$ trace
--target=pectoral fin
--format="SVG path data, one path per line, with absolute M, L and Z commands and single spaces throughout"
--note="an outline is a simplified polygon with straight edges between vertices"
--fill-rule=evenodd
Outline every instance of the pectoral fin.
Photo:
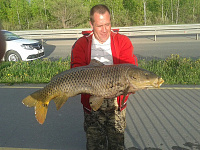
M 102 104 L 104 100 L 104 98 L 100 97 L 91 96 L 89 100 L 90 107 L 95 111 L 97 111 L 100 107 Z

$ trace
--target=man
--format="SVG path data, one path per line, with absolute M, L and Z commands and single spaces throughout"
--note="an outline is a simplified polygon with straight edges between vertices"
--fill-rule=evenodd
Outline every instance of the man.
M 89 32 L 89 34 L 82 37 L 76 41 L 72 48 L 71 59 L 71 68 L 88 65 L 92 59 L 96 59 L 105 64 L 106 65 L 125 63 L 131 63 L 137 65 L 137 59 L 133 52 L 133 47 L 131 41 L 125 36 L 115 32 L 111 31 L 111 21 L 110 12 L 108 8 L 104 5 L 96 5 L 91 9 L 90 14 L 90 24 L 93 31 Z M 109 100 L 105 99 L 101 107 L 96 111 L 91 110 L 89 103 L 89 99 L 90 95 L 82 94 L 81 97 L 81 101 L 83 105 L 84 113 L 84 128 L 86 133 L 87 141 L 86 145 L 88 150 L 119 150 L 124 149 L 124 132 L 126 124 L 125 117 L 126 109 L 126 103 L 128 96 L 125 99 L 124 103 L 122 103 L 123 96 Z

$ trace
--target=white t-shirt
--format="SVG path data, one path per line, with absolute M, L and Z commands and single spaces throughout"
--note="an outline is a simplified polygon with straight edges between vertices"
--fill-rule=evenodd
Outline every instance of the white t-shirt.
M 112 65 L 113 63 L 113 59 L 111 49 L 111 41 L 110 36 L 107 41 L 102 44 L 100 43 L 99 42 L 94 36 L 94 34 L 92 38 L 91 53 L 91 59 L 95 59 L 101 62 L 106 65 Z

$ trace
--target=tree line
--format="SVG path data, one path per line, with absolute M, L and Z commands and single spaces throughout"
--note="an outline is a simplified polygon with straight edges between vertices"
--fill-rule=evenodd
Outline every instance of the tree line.
M 177 24 L 200 23 L 200 0 L 0 0 L 0 18 L 3 29 L 10 30 L 51 29 L 74 28 L 89 28 L 89 12 L 91 7 L 97 4 L 104 4 L 108 6 L 111 12 L 112 26 L 119 27 L 127 26 L 131 26 L 165 24 Z

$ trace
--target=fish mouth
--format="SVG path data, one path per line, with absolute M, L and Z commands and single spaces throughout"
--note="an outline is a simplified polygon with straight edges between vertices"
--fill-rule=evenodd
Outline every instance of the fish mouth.
M 152 85 L 153 87 L 160 88 L 160 87 L 162 84 L 163 82 L 164 84 L 164 80 L 162 78 L 158 78 L 155 80 L 154 81 Z
M 163 84 L 161 83 L 164 83 L 164 80 L 161 78 L 156 78 L 156 79 L 145 82 L 142 82 L 138 85 L 133 85 L 135 84 L 132 85 L 134 89 L 142 89 L 157 88 L 161 88 L 159 87 Z

